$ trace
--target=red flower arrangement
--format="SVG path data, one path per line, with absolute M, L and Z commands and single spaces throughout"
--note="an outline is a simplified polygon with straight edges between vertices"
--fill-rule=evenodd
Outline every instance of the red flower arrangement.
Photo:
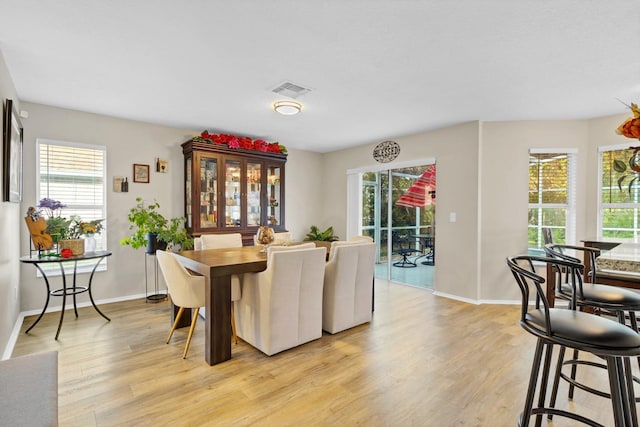
M 248 137 L 239 137 L 234 135 L 220 134 L 209 134 L 207 130 L 206 130 L 201 133 L 201 135 L 192 139 L 195 141 L 218 145 L 225 145 L 232 149 L 237 148 L 248 150 L 256 150 L 264 152 L 282 153 L 286 153 L 287 151 L 286 147 L 276 142 L 270 143 L 260 139 L 253 140 Z
M 640 109 L 637 104 L 632 103 L 626 106 L 633 112 L 633 116 L 624 121 L 616 130 L 617 133 L 629 138 L 635 138 L 640 139 Z

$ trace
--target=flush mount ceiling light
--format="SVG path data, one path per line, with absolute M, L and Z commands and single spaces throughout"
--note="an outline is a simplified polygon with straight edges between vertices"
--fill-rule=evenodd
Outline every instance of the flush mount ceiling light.
M 285 115 L 293 115 L 297 114 L 301 111 L 302 107 L 300 103 L 292 101 L 276 101 L 273 106 L 274 110 L 279 113 Z

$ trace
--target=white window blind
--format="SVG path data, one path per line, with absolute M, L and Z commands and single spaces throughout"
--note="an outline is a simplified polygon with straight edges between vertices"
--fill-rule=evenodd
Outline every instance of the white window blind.
M 635 170 L 640 168 L 640 152 L 630 149 L 628 144 L 623 146 L 601 147 L 599 151 L 600 163 L 599 198 L 598 237 L 615 238 L 635 238 L 640 236 L 640 170 Z
M 575 153 L 569 152 L 542 152 L 531 150 L 529 156 L 529 183 L 528 244 L 529 252 L 533 254 L 541 254 L 544 245 L 543 228 L 550 228 L 554 243 L 573 243 L 575 238 Z
M 38 200 L 45 198 L 55 199 L 67 206 L 61 210 L 61 215 L 67 219 L 76 214 L 84 221 L 102 219 L 103 230 L 95 236 L 97 244 L 96 250 L 105 249 L 106 243 L 106 148 L 102 146 L 38 139 L 36 143 L 37 149 L 37 186 Z M 106 260 L 101 263 L 100 271 L 106 265 Z

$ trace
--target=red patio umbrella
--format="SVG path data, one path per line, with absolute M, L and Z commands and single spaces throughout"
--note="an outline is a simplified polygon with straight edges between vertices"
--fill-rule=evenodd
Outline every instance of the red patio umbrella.
M 435 164 L 429 166 L 425 172 L 419 177 L 415 181 L 396 202 L 396 205 L 411 207 L 423 207 L 431 204 L 435 204 L 436 184 L 436 169 Z

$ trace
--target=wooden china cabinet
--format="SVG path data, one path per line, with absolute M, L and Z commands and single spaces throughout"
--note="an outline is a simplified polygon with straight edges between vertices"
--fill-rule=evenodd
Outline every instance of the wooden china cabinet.
M 253 245 L 253 237 L 260 225 L 268 225 L 276 231 L 285 231 L 285 208 L 284 191 L 286 154 L 242 149 L 231 149 L 225 146 L 190 140 L 182 144 L 185 166 L 185 212 L 188 232 L 195 237 L 203 234 L 222 233 L 242 233 L 244 245 Z

